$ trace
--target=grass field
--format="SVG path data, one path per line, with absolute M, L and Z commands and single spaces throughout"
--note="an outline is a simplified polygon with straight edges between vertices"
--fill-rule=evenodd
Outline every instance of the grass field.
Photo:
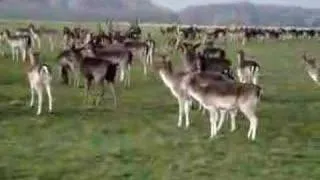
M 299 54 L 299 49 L 305 48 L 320 58 L 319 43 L 315 40 L 292 41 L 259 43 L 251 43 L 244 49 L 257 56 L 263 69 L 260 81 L 264 89 L 264 95 L 258 111 L 259 123 L 256 142 L 249 141 L 246 136 L 249 124 L 241 115 L 237 119 L 237 130 L 233 133 L 229 133 L 229 121 L 225 124 L 217 139 L 209 141 L 209 120 L 196 111 L 192 112 L 192 123 L 190 129 L 176 128 L 178 105 L 155 73 L 144 79 L 139 62 L 135 63 L 131 89 L 124 89 L 118 84 L 116 89 L 119 97 L 119 105 L 117 109 L 112 109 L 112 100 L 109 91 L 103 105 L 96 109 L 88 109 L 82 102 L 82 89 L 63 86 L 55 81 L 53 85 L 54 105 L 54 114 L 46 114 L 47 105 L 45 100 L 43 115 L 35 117 L 36 109 L 30 109 L 27 105 L 30 99 L 28 84 L 23 72 L 21 63 L 14 64 L 10 58 L 1 56 L 0 80 L 0 180 L 107 180 L 111 179 L 150 180 L 176 180 L 189 179 L 210 180 L 214 179 L 229 180 L 313 180 L 320 179 L 320 88 L 310 80 L 304 71 Z M 46 61 L 54 66 L 58 52 L 51 53 L 45 48 L 41 56 Z M 235 61 L 235 49 L 229 46 L 228 56 Z

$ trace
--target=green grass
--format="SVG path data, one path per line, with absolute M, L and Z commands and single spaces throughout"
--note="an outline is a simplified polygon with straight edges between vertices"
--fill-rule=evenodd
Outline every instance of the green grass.
M 237 119 L 237 130 L 233 133 L 229 133 L 229 122 L 226 122 L 217 139 L 209 141 L 209 119 L 196 111 L 192 112 L 192 124 L 189 130 L 177 128 L 177 103 L 155 73 L 144 79 L 139 61 L 135 64 L 132 81 L 133 85 L 130 89 L 123 89 L 119 83 L 116 87 L 119 99 L 119 107 L 113 110 L 111 96 L 108 91 L 103 105 L 95 109 L 88 109 L 82 102 L 82 89 L 63 86 L 55 81 L 53 85 L 54 103 L 54 114 L 46 114 L 47 105 L 45 100 L 43 115 L 35 117 L 36 110 L 26 106 L 30 98 L 28 86 L 21 62 L 14 64 L 11 59 L 1 57 L 0 80 L 0 180 L 22 179 L 57 180 L 107 180 L 111 179 L 150 180 L 212 179 L 235 180 L 286 180 L 315 180 L 320 178 L 320 123 L 319 119 L 320 99 L 320 89 L 311 81 L 303 70 L 298 54 L 301 47 L 309 50 L 320 57 L 319 44 L 315 41 L 291 41 L 282 42 L 251 43 L 244 49 L 257 56 L 263 69 L 260 81 L 264 89 L 264 95 L 258 111 L 259 123 L 256 142 L 249 141 L 246 136 L 249 124 L 241 115 Z M 51 53 L 45 49 L 42 54 L 43 59 L 53 65 L 58 52 Z M 234 61 L 235 49 L 230 46 L 228 56 Z

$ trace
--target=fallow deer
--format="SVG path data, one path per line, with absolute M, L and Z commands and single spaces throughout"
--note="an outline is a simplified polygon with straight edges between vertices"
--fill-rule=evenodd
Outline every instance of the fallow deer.
M 1 36 L 9 45 L 11 49 L 12 55 L 12 59 L 13 61 L 17 61 L 19 57 L 19 51 L 21 54 L 23 62 L 26 58 L 26 51 L 28 46 L 31 46 L 32 41 L 29 35 L 25 36 L 21 35 L 22 36 L 11 35 L 10 31 L 7 29 L 3 32 L 1 32 Z
M 198 71 L 200 67 L 200 59 L 198 58 L 197 49 L 200 47 L 201 43 L 191 44 L 193 43 L 183 42 L 181 46 L 180 47 L 182 51 L 183 55 L 183 60 L 182 58 L 183 65 L 185 70 L 189 72 Z
M 181 85 L 182 79 L 186 76 L 188 72 L 173 72 L 172 64 L 170 60 L 169 59 L 168 55 L 157 55 L 156 59 L 153 65 L 154 69 L 158 72 L 163 82 L 167 88 L 169 88 L 173 96 L 177 99 L 179 107 L 178 127 L 182 126 L 183 113 L 185 117 L 185 126 L 188 128 L 190 124 L 189 115 L 189 106 L 190 100 L 183 90 L 181 89 Z
M 115 79 L 116 75 L 117 67 L 118 64 L 115 64 L 111 61 L 105 60 L 107 59 L 102 59 L 95 57 L 83 57 L 81 60 L 80 64 L 80 68 L 83 75 L 85 79 L 85 96 L 86 100 L 88 100 L 89 92 L 93 82 L 94 83 L 100 86 L 100 95 L 97 96 L 96 101 L 96 105 L 99 105 L 104 95 L 104 84 L 106 80 L 108 83 L 112 94 L 115 108 L 117 105 L 117 99 L 114 87 Z
M 41 48 L 41 41 L 39 33 L 38 29 L 37 31 L 35 27 L 32 23 L 30 24 L 29 24 L 27 28 L 19 28 L 15 31 L 15 35 L 20 36 L 30 36 L 32 41 L 32 47 L 34 48 L 36 42 L 39 49 Z
M 256 85 L 258 84 L 258 77 L 260 69 L 260 65 L 257 62 L 253 60 L 246 60 L 245 58 L 245 54 L 243 50 L 240 50 L 237 55 L 238 62 L 237 73 L 238 77 L 240 82 L 245 83 L 252 83 Z
M 133 56 L 131 51 L 127 49 L 124 45 L 120 44 L 114 44 L 104 47 L 96 47 L 91 41 L 89 44 L 89 50 L 91 55 L 100 59 L 106 59 L 113 62 L 114 64 L 118 64 L 120 69 L 120 75 L 119 77 L 121 82 L 123 82 L 126 87 L 129 87 L 131 83 L 131 69 Z
M 53 45 L 55 44 L 54 41 L 55 37 L 60 33 L 58 31 L 54 29 L 50 29 L 42 27 L 41 27 L 37 30 L 33 30 L 31 29 L 32 34 L 38 34 L 38 36 L 47 38 L 50 46 L 50 50 L 51 52 L 54 51 L 55 46 Z
M 205 107 L 209 111 L 210 117 L 210 138 L 216 136 L 218 130 L 217 127 L 217 110 L 222 109 L 228 111 L 239 109 L 250 121 L 250 127 L 247 135 L 250 140 L 255 140 L 256 135 L 256 131 L 258 123 L 258 119 L 256 115 L 256 109 L 261 96 L 262 90 L 259 86 L 252 84 L 247 84 L 235 82 L 225 81 L 218 81 L 210 80 L 210 82 L 203 84 L 199 79 L 199 73 L 191 73 L 185 77 L 182 84 L 182 88 L 186 91 L 188 95 L 195 99 Z
M 307 57 L 307 55 L 304 51 L 304 55 L 303 53 L 302 58 L 305 64 L 305 68 L 308 74 L 313 81 L 318 85 L 320 85 L 319 79 L 320 67 L 320 66 L 317 60 L 315 59 L 317 58 L 311 57 L 313 58 Z
M 113 62 L 103 57 L 92 56 L 91 53 L 88 53 L 86 47 L 76 48 L 73 47 L 69 50 L 67 50 L 60 54 L 60 63 L 62 70 L 62 72 L 67 71 L 66 68 L 70 68 L 70 69 L 74 74 L 76 85 L 78 84 L 80 78 L 79 75 L 82 74 L 85 79 L 85 101 L 87 101 L 89 96 L 89 92 L 93 83 L 101 87 L 100 91 L 100 95 L 96 96 L 96 106 L 100 103 L 104 95 L 104 83 L 106 80 L 109 85 L 113 98 L 115 108 L 117 105 L 117 100 L 115 91 L 114 87 L 115 79 L 118 63 Z
M 81 52 L 84 48 L 84 47 L 76 49 L 73 45 L 70 49 L 67 49 L 63 51 L 59 54 L 57 58 L 59 62 L 59 66 L 60 68 L 59 73 L 60 71 L 60 75 L 63 79 L 63 81 L 65 84 L 69 84 L 69 75 L 68 77 L 69 71 L 70 71 L 72 75 L 72 79 L 74 87 L 79 87 L 80 85 L 80 74 L 81 74 L 80 70 L 80 66 Z
M 158 54 L 156 59 L 153 65 L 154 68 L 159 74 L 166 87 L 168 87 L 170 90 L 173 96 L 177 99 L 179 107 L 178 127 L 182 127 L 182 122 L 183 116 L 184 114 L 185 120 L 185 126 L 188 128 L 190 124 L 190 120 L 189 115 L 191 99 L 190 98 L 186 93 L 185 89 L 182 88 L 182 83 L 184 78 L 189 74 L 193 72 L 189 72 L 185 71 L 175 72 L 173 70 L 172 63 L 169 58 L 168 55 L 164 54 Z M 210 72 L 208 73 L 202 73 L 202 77 L 204 81 L 208 82 L 213 79 L 214 80 L 218 80 L 227 81 L 228 79 L 227 77 L 220 73 L 216 72 Z M 233 124 L 235 120 L 234 120 L 236 112 L 235 110 L 231 117 L 232 119 Z
M 146 61 L 147 65 L 152 65 L 153 61 L 153 59 L 155 48 L 155 44 L 156 44 L 154 39 L 152 38 L 150 33 L 148 33 L 146 41 L 147 46 L 146 53 Z
M 147 58 L 148 58 L 146 53 L 148 48 L 148 46 L 147 42 L 138 40 L 128 40 L 123 43 L 126 48 L 130 50 L 133 54 L 134 59 L 135 58 L 138 58 L 143 65 L 143 69 L 144 75 L 147 75 L 148 70 L 147 67 Z
M 37 93 L 38 101 L 37 115 L 40 115 L 42 111 L 43 95 L 43 91 L 45 90 L 47 94 L 48 98 L 48 106 L 50 114 L 52 111 L 52 101 L 51 86 L 51 82 L 52 78 L 51 71 L 49 66 L 40 62 L 39 53 L 35 52 L 32 52 L 31 48 L 28 48 L 27 53 L 29 61 L 25 61 L 27 74 L 30 86 L 31 93 L 31 97 L 30 106 L 32 107 L 34 104 L 34 99 L 35 93 Z

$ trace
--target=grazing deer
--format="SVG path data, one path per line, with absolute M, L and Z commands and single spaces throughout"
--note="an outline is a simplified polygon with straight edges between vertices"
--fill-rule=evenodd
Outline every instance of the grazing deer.
M 238 53 L 237 57 L 238 61 L 237 74 L 240 82 L 245 83 L 252 83 L 256 85 L 258 84 L 258 77 L 260 69 L 260 65 L 255 61 L 251 60 L 246 60 L 245 58 L 245 54 L 243 50 L 240 50 Z
M 190 73 L 183 79 L 182 87 L 186 92 L 190 96 L 198 101 L 204 107 L 209 111 L 210 117 L 210 138 L 212 138 L 216 135 L 218 131 L 217 126 L 217 110 L 234 111 L 238 109 L 249 119 L 250 123 L 250 127 L 247 135 L 250 140 L 255 140 L 256 135 L 256 131 L 258 123 L 258 119 L 256 115 L 256 108 L 261 96 L 262 90 L 259 86 L 252 84 L 247 84 L 235 82 L 216 80 L 210 80 L 210 82 L 202 81 L 199 77 L 201 73 Z M 223 120 L 219 122 L 222 124 Z
M 317 58 L 313 58 L 307 57 L 307 55 L 305 52 L 302 56 L 302 58 L 305 64 L 305 68 L 308 74 L 314 82 L 318 85 L 320 85 L 319 78 L 320 67 L 316 59 Z
M 35 52 L 31 52 L 33 51 L 29 47 L 26 53 L 28 54 L 29 61 L 24 61 L 26 65 L 26 69 L 30 86 L 31 93 L 31 97 L 30 106 L 32 107 L 34 104 L 34 97 L 36 92 L 37 94 L 38 100 L 38 104 L 37 115 L 40 115 L 42 111 L 43 95 L 44 88 L 46 90 L 48 97 L 49 111 L 51 114 L 52 110 L 52 104 L 51 83 L 52 78 L 51 74 L 51 71 L 49 66 L 40 62 L 39 53 Z
M 21 53 L 22 59 L 24 62 L 26 58 L 26 51 L 28 46 L 32 46 L 30 45 L 32 44 L 30 36 L 19 36 L 11 35 L 10 31 L 7 28 L 5 31 L 1 33 L 1 37 L 8 43 L 11 49 L 12 55 L 12 59 L 13 61 L 17 61 L 19 57 L 19 52 Z

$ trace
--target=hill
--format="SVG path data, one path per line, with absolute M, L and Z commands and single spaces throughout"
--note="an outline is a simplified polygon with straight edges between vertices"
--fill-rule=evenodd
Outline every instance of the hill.
M 316 26 L 319 25 L 320 9 L 306 9 L 299 7 L 290 6 L 268 5 L 260 5 L 244 2 L 239 3 L 217 4 L 194 6 L 190 6 L 184 9 L 179 12 L 179 16 L 182 22 L 188 24 L 194 23 L 199 24 L 220 24 L 239 23 L 243 23 L 249 25 L 290 25 L 305 26 L 312 25 Z
M 154 5 L 150 0 L 23 0 L 25 1 L 17 0 L 2 0 L 0 3 L 0 17 L 7 18 L 23 18 L 47 20 L 103 20 L 107 18 L 113 18 L 117 20 L 134 20 L 137 16 L 143 21 L 155 21 L 166 22 L 175 21 L 178 16 L 174 13 L 171 10 Z
M 143 21 L 154 22 L 175 22 L 179 19 L 183 24 L 225 24 L 236 23 L 250 25 L 282 25 L 286 26 L 290 25 L 303 26 L 320 26 L 320 9 L 308 9 L 292 6 L 266 5 L 248 3 L 246 2 L 190 6 L 177 12 L 171 10 L 154 4 L 152 0 L 0 0 L 0 18 L 25 18 L 39 20 L 57 20 L 80 21 L 104 20 L 108 17 L 123 21 L 131 21 L 138 17 Z

